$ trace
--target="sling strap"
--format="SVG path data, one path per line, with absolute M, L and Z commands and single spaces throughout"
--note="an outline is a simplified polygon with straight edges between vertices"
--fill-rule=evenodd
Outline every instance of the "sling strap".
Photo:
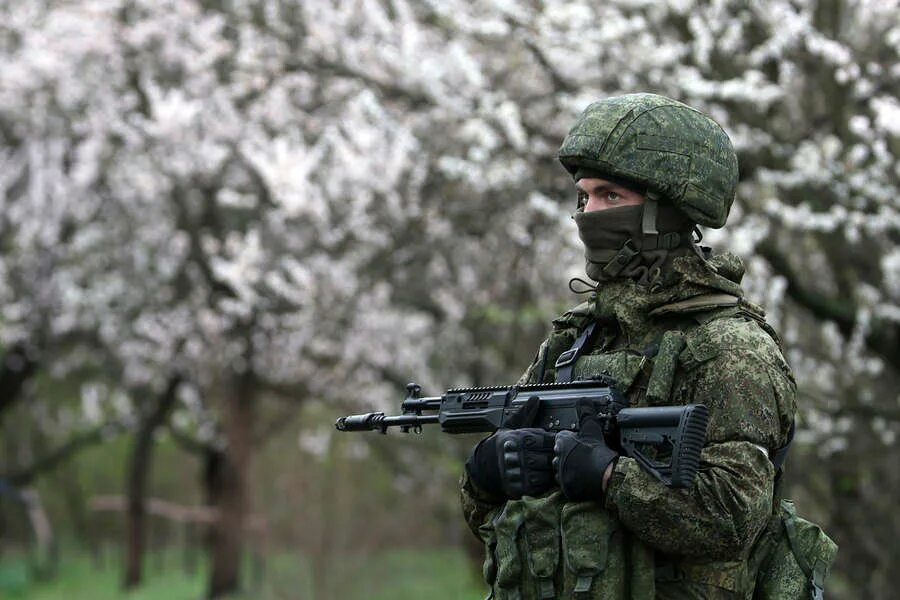
M 595 321 L 587 325 L 587 326 L 578 337 L 570 348 L 559 356 L 555 364 L 557 372 L 556 379 L 556 383 L 564 383 L 572 381 L 573 370 L 576 362 L 591 341 L 597 328 L 597 322 Z
M 810 585 L 809 592 L 809 600 L 824 600 L 824 584 L 827 571 L 827 564 L 817 558 L 814 564 L 810 565 L 805 554 L 800 546 L 794 518 L 796 514 L 792 504 L 786 503 L 787 511 L 789 516 L 782 519 L 787 539 L 797 564 L 806 576 Z
M 783 466 L 786 460 L 795 432 L 795 423 L 792 422 L 785 444 L 776 450 L 775 454 L 771 459 L 776 471 L 776 479 L 781 476 L 783 470 Z

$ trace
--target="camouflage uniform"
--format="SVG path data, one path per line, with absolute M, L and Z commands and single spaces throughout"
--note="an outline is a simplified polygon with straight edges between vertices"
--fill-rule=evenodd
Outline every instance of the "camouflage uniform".
M 599 285 L 589 300 L 553 321 L 553 330 L 519 383 L 554 382 L 556 359 L 591 321 L 597 321 L 599 332 L 591 350 L 576 361 L 575 378 L 611 374 L 633 407 L 704 403 L 710 410 L 710 421 L 698 479 L 691 489 L 668 489 L 630 458 L 619 457 L 602 504 L 598 501 L 567 502 L 557 489 L 540 496 L 505 501 L 480 492 L 464 473 L 461 483 L 462 510 L 471 529 L 487 546 L 484 574 L 497 600 L 580 599 L 697 599 L 752 598 L 757 567 L 749 560 L 753 544 L 770 521 L 775 506 L 774 469 L 769 456 L 786 443 L 795 412 L 795 383 L 774 332 L 765 322 L 760 308 L 745 300 L 739 284 L 744 270 L 739 258 L 727 254 L 704 260 L 695 252 L 685 252 L 666 263 L 665 279 L 648 286 L 627 278 L 614 278 Z M 725 214 L 692 214 L 693 221 L 724 224 Z
M 541 598 L 539 579 L 551 572 L 556 598 L 573 598 L 578 573 L 594 572 L 589 598 L 654 598 L 679 598 L 751 598 L 754 574 L 745 568 L 750 547 L 772 515 L 774 471 L 768 456 L 785 443 L 795 410 L 795 383 L 771 330 L 763 321 L 760 309 L 743 300 L 738 282 L 743 270 L 735 256 L 713 258 L 708 269 L 693 255 L 676 259 L 674 269 L 683 277 L 679 284 L 652 294 L 627 281 L 604 286 L 591 300 L 555 320 L 553 332 L 520 382 L 535 383 L 542 363 L 545 367 L 542 382 L 553 382 L 555 358 L 572 344 L 579 330 L 593 318 L 603 325 L 593 351 L 576 362 L 575 376 L 612 375 L 633 406 L 702 403 L 710 408 L 708 439 L 695 487 L 689 490 L 668 489 L 629 458 L 619 458 L 603 507 L 596 503 L 564 504 L 557 491 L 542 499 L 512 500 L 500 505 L 478 493 L 464 475 L 462 485 L 462 507 L 470 527 L 488 544 L 496 543 L 496 529 L 518 528 L 516 547 L 494 547 L 488 559 L 487 578 L 519 588 L 522 599 Z M 544 520 L 547 510 L 560 515 L 535 532 L 527 517 Z M 524 559 L 538 546 L 544 546 L 544 562 Z M 499 579 L 491 573 L 493 561 L 500 576 L 514 570 L 516 578 Z M 495 598 L 517 597 L 498 586 Z

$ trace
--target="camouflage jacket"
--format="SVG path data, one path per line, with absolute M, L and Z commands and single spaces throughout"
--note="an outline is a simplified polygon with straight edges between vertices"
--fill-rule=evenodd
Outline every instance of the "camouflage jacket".
M 675 259 L 676 283 L 652 293 L 626 280 L 605 285 L 587 302 L 561 316 L 520 382 L 554 382 L 556 357 L 570 347 L 580 330 L 594 319 L 601 328 L 592 349 L 576 362 L 574 377 L 611 374 L 633 406 L 702 403 L 710 409 L 710 420 L 698 478 L 691 490 L 668 489 L 629 458 L 619 457 L 603 505 L 597 502 L 566 503 L 557 490 L 543 497 L 504 502 L 487 496 L 463 476 L 460 489 L 464 515 L 471 529 L 486 545 L 485 577 L 498 600 L 557 598 L 621 599 L 656 598 L 752 598 L 755 574 L 747 561 L 754 542 L 769 520 L 774 506 L 774 468 L 768 456 L 785 444 L 794 417 L 796 385 L 773 330 L 765 323 L 761 309 L 744 300 L 739 284 L 744 268 L 737 257 L 725 254 L 704 263 L 692 255 Z

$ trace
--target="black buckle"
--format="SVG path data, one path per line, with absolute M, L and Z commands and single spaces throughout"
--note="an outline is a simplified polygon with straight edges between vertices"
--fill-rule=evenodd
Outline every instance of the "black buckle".
M 569 365 L 575 362 L 578 357 L 578 350 L 581 348 L 572 348 L 560 354 L 555 364 L 555 367 L 557 370 L 561 368 Z

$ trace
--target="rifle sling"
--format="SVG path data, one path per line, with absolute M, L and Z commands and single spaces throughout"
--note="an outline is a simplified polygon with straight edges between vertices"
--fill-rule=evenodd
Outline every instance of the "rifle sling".
M 556 372 L 556 383 L 564 383 L 572 381 L 573 372 L 576 361 L 582 355 L 586 348 L 592 340 L 597 327 L 597 322 L 595 321 L 587 325 L 587 326 L 578 337 L 570 348 L 559 356 L 555 364 Z

